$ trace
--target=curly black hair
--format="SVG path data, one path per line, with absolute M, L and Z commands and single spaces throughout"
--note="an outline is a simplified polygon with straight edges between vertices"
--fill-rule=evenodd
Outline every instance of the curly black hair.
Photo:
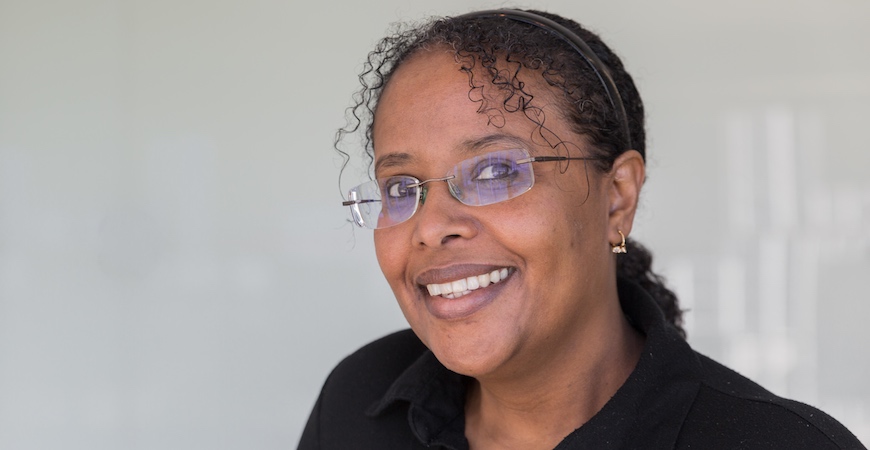
M 644 107 L 636 86 L 617 55 L 595 34 L 573 21 L 550 13 L 531 10 L 527 11 L 545 17 L 571 30 L 585 42 L 607 68 L 621 96 L 630 133 L 627 140 L 623 128 L 623 118 L 614 110 L 609 97 L 593 68 L 563 38 L 542 27 L 502 17 L 468 15 L 435 19 L 422 24 L 398 26 L 371 51 L 359 77 L 361 88 L 354 96 L 354 104 L 348 109 L 349 124 L 336 132 L 335 149 L 348 161 L 349 155 L 340 148 L 346 136 L 361 131 L 365 153 L 370 168 L 374 155 L 373 121 L 381 93 L 398 67 L 410 57 L 421 51 L 434 48 L 447 48 L 452 50 L 457 61 L 469 79 L 469 99 L 479 103 L 478 111 L 488 117 L 490 124 L 500 127 L 504 119 L 503 114 L 521 113 L 536 124 L 536 134 L 555 149 L 567 152 L 572 143 L 562 140 L 548 129 L 544 112 L 533 103 L 534 96 L 523 77 L 524 72 L 538 73 L 551 88 L 548 94 L 555 96 L 562 113 L 575 132 L 588 140 L 594 167 L 603 172 L 609 171 L 617 157 L 628 149 L 628 143 L 645 157 Z M 675 294 L 665 286 L 663 278 L 651 270 L 652 254 L 638 242 L 628 239 L 629 253 L 617 257 L 617 275 L 634 281 L 647 290 L 662 308 L 668 321 L 684 336 L 682 313 Z

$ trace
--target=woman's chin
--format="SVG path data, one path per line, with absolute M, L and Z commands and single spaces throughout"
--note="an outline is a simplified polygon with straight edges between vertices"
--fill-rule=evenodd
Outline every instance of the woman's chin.
M 484 377 L 497 371 L 499 367 L 503 366 L 507 358 L 507 353 L 503 347 L 492 342 L 464 342 L 459 344 L 435 341 L 429 347 L 440 362 L 451 371 L 467 376 L 477 378 Z

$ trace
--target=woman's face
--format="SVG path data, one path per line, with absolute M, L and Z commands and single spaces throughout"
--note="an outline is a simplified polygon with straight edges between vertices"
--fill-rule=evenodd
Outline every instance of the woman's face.
M 617 228 L 613 223 L 611 176 L 585 166 L 583 161 L 534 163 L 535 187 L 519 197 L 487 206 L 466 206 L 451 196 L 445 182 L 430 182 L 425 202 L 409 220 L 392 227 L 374 231 L 374 240 L 379 264 L 413 330 L 448 369 L 477 378 L 515 375 L 570 349 L 563 348 L 586 340 L 605 339 L 595 331 L 602 315 L 607 292 L 615 291 L 615 262 L 609 245 Z M 557 155 L 556 151 L 542 139 L 538 126 L 522 113 L 504 113 L 504 126 L 492 126 L 488 114 L 477 112 L 481 104 L 470 100 L 469 80 L 451 54 L 439 50 L 419 53 L 399 67 L 380 98 L 374 124 L 375 170 L 377 178 L 406 174 L 422 180 L 443 177 L 456 163 L 479 154 L 523 146 L 533 155 Z M 525 87 L 535 95 L 534 102 L 544 113 L 546 127 L 563 140 L 573 143 L 570 156 L 590 156 L 582 137 L 572 132 L 548 94 L 550 88 L 528 73 Z M 507 268 L 507 277 L 454 299 L 430 294 L 426 286 L 476 278 L 479 284 L 495 271 L 503 275 Z M 497 98 L 489 104 L 502 105 Z

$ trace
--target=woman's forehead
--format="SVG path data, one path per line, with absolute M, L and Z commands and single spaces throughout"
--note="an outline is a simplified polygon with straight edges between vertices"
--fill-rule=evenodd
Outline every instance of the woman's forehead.
M 435 49 L 419 50 L 405 59 L 395 68 L 381 94 L 378 103 L 378 111 L 385 100 L 398 92 L 404 95 L 403 101 L 411 100 L 424 88 L 441 89 L 442 96 L 457 93 L 466 100 L 477 103 L 485 103 L 486 108 L 495 108 L 521 112 L 533 102 L 540 106 L 562 97 L 564 93 L 547 82 L 541 70 L 527 68 L 518 62 L 505 60 L 503 56 L 495 55 L 495 60 L 483 63 L 480 55 L 457 55 L 453 49 L 439 47 Z M 432 85 L 432 79 L 449 80 L 456 84 L 450 86 L 458 90 L 443 90 L 443 85 Z M 407 87 L 412 87 L 409 93 Z
M 515 135 L 527 140 L 537 128 L 538 140 L 554 146 L 559 139 L 554 133 L 566 133 L 571 128 L 563 119 L 564 115 L 553 99 L 552 89 L 538 72 L 527 70 L 517 76 L 520 89 L 512 89 L 487 80 L 493 78 L 484 73 L 469 73 L 454 57 L 452 53 L 444 51 L 424 51 L 406 60 L 396 70 L 382 93 L 375 114 L 372 129 L 376 153 L 394 145 L 396 140 L 407 142 L 423 135 L 435 133 L 441 138 L 445 132 L 455 135 L 458 145 L 487 136 L 492 139 L 500 135 Z

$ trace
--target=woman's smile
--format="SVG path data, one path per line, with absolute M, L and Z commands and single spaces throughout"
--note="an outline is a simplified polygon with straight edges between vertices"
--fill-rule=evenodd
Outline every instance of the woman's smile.
M 496 301 L 515 272 L 515 268 L 475 264 L 454 264 L 442 268 L 426 270 L 418 276 L 416 284 L 419 288 L 421 301 L 425 304 L 427 311 L 434 317 L 441 320 L 457 320 L 466 319 L 487 306 Z
M 509 286 L 515 272 L 512 268 L 501 268 L 480 275 L 463 278 L 450 282 L 428 284 L 425 289 L 421 289 L 422 297 L 429 314 L 440 320 L 450 321 L 467 319 L 488 306 L 499 301 L 505 291 Z M 432 290 L 446 290 L 439 294 L 431 294 Z

